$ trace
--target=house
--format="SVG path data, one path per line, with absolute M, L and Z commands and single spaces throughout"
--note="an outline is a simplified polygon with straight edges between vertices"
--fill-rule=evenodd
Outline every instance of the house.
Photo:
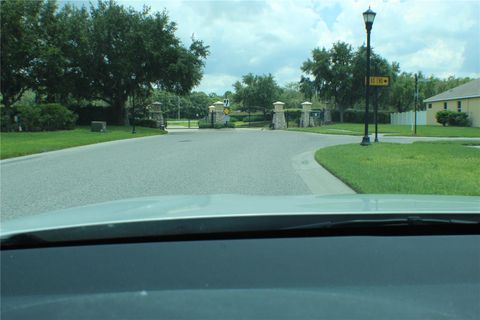
M 433 125 L 438 124 L 436 120 L 436 112 L 443 110 L 448 110 L 458 112 L 463 112 L 467 113 L 472 122 L 472 127 L 480 127 L 480 78 L 479 78 L 431 97 L 422 101 L 426 104 L 427 118 L 427 125 Z

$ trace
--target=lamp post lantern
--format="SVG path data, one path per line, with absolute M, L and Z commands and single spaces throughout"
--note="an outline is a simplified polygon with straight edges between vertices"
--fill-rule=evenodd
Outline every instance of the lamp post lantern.
M 368 122 L 369 102 L 370 80 L 370 34 L 375 17 L 376 13 L 372 11 L 369 6 L 369 9 L 363 13 L 363 16 L 367 33 L 366 67 L 366 79 L 365 102 L 365 128 L 364 136 L 362 140 L 361 145 L 366 146 L 370 144 L 370 139 L 368 133 Z

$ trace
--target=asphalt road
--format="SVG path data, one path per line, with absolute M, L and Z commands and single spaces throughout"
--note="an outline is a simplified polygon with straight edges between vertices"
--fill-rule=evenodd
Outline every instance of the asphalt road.
M 238 130 L 187 130 L 172 132 L 167 135 L 104 143 L 1 161 L 1 219 L 6 220 L 11 218 L 106 201 L 137 197 L 162 195 L 225 194 L 269 195 L 296 195 L 316 193 L 349 193 L 350 189 L 340 183 L 335 187 L 335 179 L 313 161 L 313 151 L 321 147 L 344 143 L 358 142 L 360 137 L 324 135 L 284 131 Z

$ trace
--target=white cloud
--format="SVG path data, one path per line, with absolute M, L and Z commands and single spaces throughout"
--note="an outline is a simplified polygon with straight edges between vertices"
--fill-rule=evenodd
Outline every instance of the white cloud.
M 213 91 L 220 93 L 232 89 L 231 84 L 247 73 L 276 75 L 278 84 L 299 80 L 301 64 L 310 56 L 313 47 L 330 47 L 334 41 L 345 41 L 357 47 L 366 41 L 362 12 L 370 5 L 377 15 L 372 32 L 372 45 L 375 51 L 391 61 L 399 62 L 402 70 L 409 72 L 421 71 L 426 74 L 480 77 L 479 45 L 480 37 L 480 1 L 384 1 L 378 0 L 338 1 L 188 1 L 122 0 L 121 3 L 131 5 L 139 9 L 146 2 L 155 11 L 167 9 L 172 20 L 178 23 L 178 36 L 188 45 L 192 33 L 209 45 L 211 53 L 206 62 L 205 76 L 199 88 L 208 92 Z
M 193 90 L 198 91 L 202 91 L 208 94 L 214 92 L 218 94 L 223 94 L 226 90 L 233 91 L 232 84 L 241 79 L 238 77 L 227 74 L 217 74 L 219 73 L 213 74 L 209 73 L 205 74 L 200 85 Z
M 280 85 L 284 85 L 290 82 L 298 82 L 300 78 L 301 74 L 301 70 L 296 66 L 286 66 L 279 69 L 273 74 L 275 78 Z

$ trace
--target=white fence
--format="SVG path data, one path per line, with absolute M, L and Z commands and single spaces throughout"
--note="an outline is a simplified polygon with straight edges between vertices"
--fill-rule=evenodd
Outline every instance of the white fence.
M 409 112 L 395 113 L 391 113 L 390 116 L 390 120 L 391 124 L 398 125 L 413 125 L 414 123 L 414 112 L 412 111 L 407 111 Z M 426 118 L 427 111 L 417 111 L 417 125 L 427 125 Z

